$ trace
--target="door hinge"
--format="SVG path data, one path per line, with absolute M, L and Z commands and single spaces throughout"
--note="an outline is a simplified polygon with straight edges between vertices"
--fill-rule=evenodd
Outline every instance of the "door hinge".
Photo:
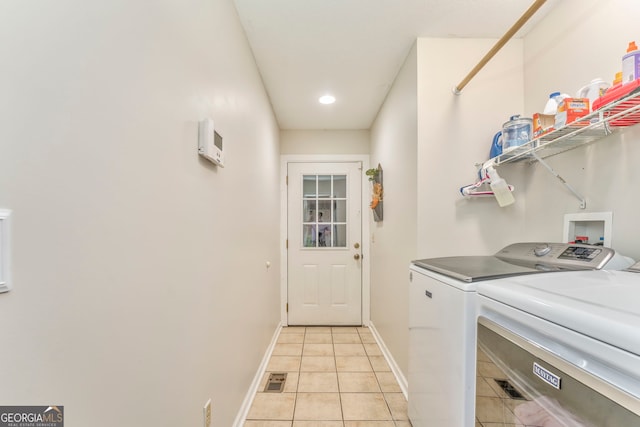
M 285 178 L 286 184 L 287 186 L 288 184 L 288 174 Z
M 286 303 L 286 310 L 287 314 L 289 310 L 289 305 L 290 304 Z
M 285 244 L 285 248 L 288 249 L 288 239 L 286 239 Z

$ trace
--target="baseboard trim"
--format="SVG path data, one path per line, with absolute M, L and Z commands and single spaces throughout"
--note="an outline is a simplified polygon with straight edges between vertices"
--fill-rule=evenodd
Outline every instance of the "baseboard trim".
M 282 323 L 279 323 L 275 331 L 270 344 L 267 349 L 259 367 L 237 415 L 232 427 L 243 427 L 252 404 L 266 370 L 269 361 L 282 329 Z
M 368 326 L 372 333 L 381 350 L 395 377 L 406 399 L 408 399 L 408 384 L 407 380 L 400 369 L 388 348 L 379 334 L 376 329 L 372 321 L 370 321 Z

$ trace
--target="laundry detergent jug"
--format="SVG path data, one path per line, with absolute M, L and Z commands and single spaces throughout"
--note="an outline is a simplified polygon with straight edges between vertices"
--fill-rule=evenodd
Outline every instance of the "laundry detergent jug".
M 602 96 L 611 85 L 607 83 L 603 80 L 598 78 L 593 80 L 587 85 L 581 88 L 576 94 L 576 98 L 588 98 L 590 102 L 591 110 L 593 110 L 592 106 L 595 101 Z
M 494 136 L 490 150 L 490 158 L 493 158 L 498 156 L 502 154 L 503 148 L 503 146 L 502 131 L 498 131 Z

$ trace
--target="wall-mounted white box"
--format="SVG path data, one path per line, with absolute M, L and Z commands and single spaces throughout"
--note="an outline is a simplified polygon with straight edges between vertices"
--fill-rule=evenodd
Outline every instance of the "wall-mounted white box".
M 612 231 L 612 212 L 593 212 L 591 213 L 583 213 L 565 214 L 564 221 L 563 242 L 567 243 L 575 241 L 577 236 L 587 236 L 589 244 L 601 243 L 606 247 L 611 247 Z
M 200 155 L 221 167 L 224 167 L 224 161 L 223 138 L 217 131 L 214 126 L 214 121 L 210 117 L 199 122 L 198 151 L 199 155 Z
M 10 272 L 10 219 L 11 211 L 6 209 L 0 209 L 0 293 L 9 291 L 11 289 Z

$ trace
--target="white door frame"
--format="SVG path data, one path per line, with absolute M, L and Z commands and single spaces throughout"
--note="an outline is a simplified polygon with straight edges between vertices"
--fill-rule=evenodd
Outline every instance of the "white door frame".
M 280 189 L 281 193 L 280 245 L 281 297 L 281 325 L 288 325 L 288 318 L 286 308 L 287 303 L 288 261 L 286 244 L 287 234 L 287 187 L 286 180 L 288 163 L 295 162 L 322 163 L 357 162 L 362 162 L 362 214 L 362 271 L 362 324 L 368 327 L 370 319 L 370 221 L 369 196 L 371 192 L 367 185 L 368 181 L 363 173 L 369 168 L 369 155 L 294 155 L 281 155 Z

